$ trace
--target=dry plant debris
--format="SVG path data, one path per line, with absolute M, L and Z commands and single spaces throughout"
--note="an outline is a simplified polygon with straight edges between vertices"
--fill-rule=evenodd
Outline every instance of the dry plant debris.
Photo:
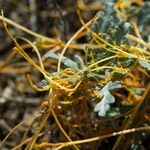
M 5 17 L 6 12 L 1 12 L 0 19 L 8 36 L 15 45 L 8 56 L 0 62 L 0 70 L 1 76 L 12 74 L 16 75 L 15 83 L 11 80 L 9 86 L 5 88 L 1 94 L 0 103 L 2 105 L 12 103 L 9 108 L 6 115 L 2 112 L 3 118 L 8 118 L 8 114 L 14 127 L 10 126 L 6 119 L 1 119 L 0 124 L 7 133 L 2 130 L 3 139 L 1 139 L 1 149 L 10 149 L 14 150 L 23 149 L 28 150 L 53 149 L 57 150 L 62 149 L 92 150 L 105 149 L 127 149 L 136 150 L 149 148 L 148 144 L 150 125 L 150 85 L 149 81 L 150 63 L 149 24 L 150 17 L 149 13 L 150 7 L 150 2 L 142 0 L 115 0 L 102 0 L 90 2 L 86 2 L 82 0 L 78 0 L 76 4 L 76 8 L 67 8 L 64 13 L 58 3 L 52 0 L 54 6 L 56 10 L 57 14 L 52 13 L 52 17 L 60 17 L 60 21 L 62 26 L 62 32 L 55 28 L 56 38 L 41 35 Z M 73 35 L 66 36 L 66 18 L 64 14 L 77 13 L 81 26 Z M 10 25 L 19 29 L 35 37 L 32 41 L 27 37 L 15 37 L 9 28 Z M 22 110 L 23 115 L 20 119 L 15 120 L 17 115 L 19 118 L 19 109 L 15 108 L 17 102 L 27 106 L 30 111 Z M 34 6 L 31 10 L 32 24 L 36 25 L 35 11 Z M 19 3 L 26 10 L 28 7 L 21 3 Z M 36 5 L 34 0 L 29 4 Z M 86 15 L 90 12 L 90 20 Z M 19 137 L 15 141 L 15 136 Z M 27 95 L 33 95 L 29 98 Z M 36 30 L 36 28 L 31 29 Z

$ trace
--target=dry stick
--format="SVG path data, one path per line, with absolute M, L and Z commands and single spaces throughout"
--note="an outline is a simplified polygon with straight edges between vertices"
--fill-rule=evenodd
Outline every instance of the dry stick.
M 20 146 L 22 146 L 30 141 L 31 141 L 32 137 L 30 138 L 29 138 L 19 144 L 10 150 L 20 150 L 18 149 L 22 147 Z M 37 136 L 39 137 L 43 135 L 43 133 L 41 133 Z
M 7 65 L 13 58 L 17 53 L 14 51 L 12 51 L 4 61 L 0 63 L 0 68 L 1 68 Z
M 132 122 L 132 121 L 140 107 L 143 101 L 146 97 L 148 94 L 150 90 L 150 82 L 146 90 L 147 91 L 145 91 L 141 101 L 141 103 L 140 103 L 135 107 L 135 111 L 132 112 L 134 113 L 132 113 L 130 118 L 127 122 L 124 127 L 124 129 L 128 128 L 128 127 Z M 118 145 L 119 145 L 120 142 L 123 136 L 124 135 L 120 135 L 117 140 L 115 144 L 114 145 L 112 150 L 116 150 Z
M 134 31 L 136 35 L 139 39 L 143 40 L 140 33 L 137 25 L 135 21 L 132 22 L 132 23 L 134 30 Z
M 132 35 L 128 34 L 125 36 L 129 39 L 134 41 L 143 45 L 149 49 L 150 49 L 150 44 L 148 43 L 147 43 L 141 39 L 138 38 Z
M 34 135 L 30 142 L 25 149 L 26 150 L 32 150 L 38 137 L 40 133 L 40 132 L 44 126 L 46 122 L 47 121 L 50 114 L 50 113 L 49 111 L 43 119 L 37 131 Z
M 77 50 L 81 50 L 86 48 L 89 44 L 90 43 L 83 43 L 81 44 L 71 44 L 67 47 L 69 48 Z M 52 48 L 54 48 L 58 45 L 55 44 L 50 44 L 52 43 L 48 44 L 47 43 L 45 44 L 42 43 L 40 46 L 37 46 L 44 49 L 48 49 L 48 50 Z M 95 44 L 91 45 L 92 47 L 96 49 L 97 48 L 104 48 L 104 45 L 93 45 Z M 64 48 L 65 44 L 66 43 L 62 43 L 57 46 L 60 48 L 57 50 L 61 50 L 61 48 Z
M 27 120 L 23 121 L 14 127 L 3 140 L 0 144 L 0 148 L 2 148 L 2 147 L 11 134 L 23 124 L 23 123 Z
M 21 67 L 17 68 L 13 67 L 3 67 L 5 68 L 0 68 L 0 73 L 9 74 L 20 74 L 29 72 L 30 68 L 31 67 Z
M 138 57 L 138 54 L 142 54 L 143 57 L 143 54 L 148 55 L 150 55 L 150 52 L 145 50 L 146 48 L 146 47 L 142 49 L 139 48 L 134 46 L 130 46 L 132 47 L 128 49 L 129 48 L 127 48 L 129 51 L 137 53 L 137 55 Z M 139 42 L 138 44 L 140 44 Z
M 117 132 L 111 133 L 106 135 L 93 138 L 84 140 L 76 141 L 75 141 L 71 143 L 72 142 L 64 143 L 64 145 L 60 145 L 62 146 L 56 148 L 55 150 L 58 150 L 65 147 L 70 146 L 74 144 L 83 144 L 92 142 L 106 138 L 107 138 L 120 135 L 124 134 L 128 134 L 136 131 L 146 130 L 150 130 L 150 126 L 146 127 L 144 127 L 134 128 L 130 129 Z
M 36 144 L 37 149 L 38 148 L 51 147 L 57 147 L 63 144 L 64 144 L 64 142 L 60 143 L 62 142 L 56 143 L 50 143 L 45 141 L 39 144 Z
M 44 67 L 40 53 L 36 46 L 37 45 L 35 45 L 29 40 L 23 37 L 21 37 L 21 39 L 27 42 L 28 43 L 29 43 L 36 53 L 39 60 L 39 63 L 42 69 L 45 70 Z
M 139 67 L 138 66 L 138 70 L 144 74 L 150 79 L 150 74 L 148 73 L 143 69 Z
M 109 52 L 120 55 L 123 54 L 118 52 L 105 47 L 103 48 Z M 102 44 L 95 38 L 97 37 L 94 38 L 96 43 L 100 45 Z
M 56 143 L 56 145 L 55 145 L 51 143 L 45 142 L 37 145 L 37 147 L 42 148 L 46 147 L 50 147 L 54 146 L 54 147 L 58 145 L 60 145 L 56 148 L 54 149 L 57 150 L 58 150 L 65 147 L 71 146 L 75 144 L 77 145 L 78 144 L 82 144 L 94 142 L 100 140 L 107 138 L 116 136 L 121 135 L 127 134 L 139 131 L 150 130 L 150 126 L 146 126 L 148 127 L 142 127 L 129 129 L 116 132 L 110 133 L 105 135 L 99 136 L 92 138 L 81 140 L 71 142 L 61 143 Z
M 121 55 L 121 53 L 125 55 L 126 56 L 130 56 L 134 58 L 138 58 L 136 56 L 127 52 L 126 52 L 119 48 L 111 44 L 104 39 L 98 36 L 98 34 L 94 32 L 92 32 L 92 35 L 97 38 L 97 39 L 101 41 L 107 45 L 119 51 L 120 53 Z
M 2 16 L 1 14 L 0 16 L 0 20 L 2 21 L 3 20 L 7 23 L 13 26 L 14 26 L 19 29 L 31 35 L 36 37 L 37 38 L 45 39 L 46 40 L 53 43 L 58 42 L 57 40 L 47 37 L 32 31 L 25 27 L 7 18 Z
M 90 70 L 91 72 L 94 71 L 104 69 L 111 69 L 118 70 L 126 72 L 129 70 L 127 69 L 117 67 L 109 66 L 101 66 L 103 67 L 98 67 Z
M 67 47 L 70 48 L 78 50 L 83 49 L 84 49 L 90 44 L 88 43 L 83 43 L 81 44 L 71 44 Z M 94 49 L 101 48 L 105 48 L 104 45 L 97 45 L 91 44 L 91 47 Z M 63 47 L 66 45 L 64 44 L 60 45 Z
M 20 146 L 22 142 L 23 144 L 24 140 L 25 140 L 26 142 L 27 138 L 26 140 L 24 139 L 27 137 L 27 135 L 31 128 L 33 124 L 36 120 L 37 119 L 42 116 L 40 115 L 36 117 L 35 117 L 31 122 L 27 129 L 26 130 L 23 135 L 23 137 L 20 144 L 19 144 Z M 43 134 L 39 134 L 38 136 L 42 135 Z M 17 150 L 19 150 L 23 149 L 20 147 L 21 148 Z M 30 139 L 32 140 L 32 136 Z M 28 143 L 30 141 L 29 139 Z
M 54 118 L 58 126 L 66 138 L 71 142 L 72 142 L 71 138 L 70 138 L 61 125 L 53 109 L 51 107 L 51 111 Z M 72 145 L 76 148 L 75 149 L 79 150 L 79 148 L 74 144 Z
M 71 43 L 78 35 L 79 34 L 86 28 L 91 24 L 92 24 L 95 19 L 97 19 L 97 18 L 99 14 L 99 11 L 93 18 L 78 30 L 70 39 L 66 44 L 61 53 L 60 56 L 58 63 L 57 71 L 60 72 L 61 61 L 63 56 L 66 51 L 68 47 Z

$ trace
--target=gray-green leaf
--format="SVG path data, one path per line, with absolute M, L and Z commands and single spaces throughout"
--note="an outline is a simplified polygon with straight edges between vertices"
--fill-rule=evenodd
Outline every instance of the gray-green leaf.
M 121 88 L 122 86 L 120 83 L 120 81 L 115 81 L 113 82 L 112 81 L 108 82 L 100 91 L 96 91 L 98 92 L 101 97 L 102 95 L 102 100 L 95 106 L 94 111 L 99 113 L 98 114 L 98 115 L 104 117 L 106 116 L 106 114 L 110 107 L 110 103 L 111 104 L 115 102 L 115 98 L 114 97 L 110 92 L 110 90 L 113 90 Z
M 68 67 L 73 69 L 75 71 L 79 71 L 80 70 L 77 63 L 68 58 L 63 56 L 62 59 L 63 64 Z M 47 52 L 44 56 L 44 58 L 49 58 L 57 60 L 59 60 L 60 56 L 60 54 L 58 54 L 58 55 L 53 52 Z
M 145 61 L 139 61 L 140 65 L 147 70 L 150 71 L 150 63 L 149 63 Z

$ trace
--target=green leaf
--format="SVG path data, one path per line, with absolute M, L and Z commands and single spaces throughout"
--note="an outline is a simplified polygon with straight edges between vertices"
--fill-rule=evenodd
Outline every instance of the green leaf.
M 123 67 L 128 68 L 132 66 L 135 62 L 136 61 L 135 58 L 127 57 L 123 58 L 121 58 L 120 61 Z
M 97 33 L 105 33 L 105 36 L 102 38 L 104 38 L 109 42 L 115 45 L 116 44 L 128 43 L 126 42 L 128 41 L 127 38 L 125 36 L 130 30 L 131 24 L 120 19 L 116 14 L 115 9 L 114 11 L 114 6 L 115 4 L 113 0 L 104 0 L 102 6 L 104 6 L 103 13 L 102 11 L 101 15 L 98 20 L 93 23 L 93 31 Z
M 138 15 L 139 20 L 138 20 L 140 25 L 143 24 L 141 25 L 146 24 L 148 24 L 149 26 L 150 22 L 150 2 L 145 2 L 145 3 L 144 7 L 142 7 L 139 13 L 139 17 Z
M 114 79 L 121 79 L 128 73 L 126 72 L 114 72 L 113 75 Z
M 106 116 L 106 112 L 109 110 L 110 106 L 110 104 L 115 102 L 115 99 L 109 91 L 105 92 L 105 95 L 104 95 L 102 100 L 95 106 L 94 111 L 99 113 L 98 114 L 98 115 L 104 117 Z
M 143 61 L 139 61 L 140 65 L 145 69 L 149 71 L 150 71 L 150 63 Z
M 47 88 L 49 83 L 46 79 L 41 80 L 38 84 L 38 87 L 43 88 Z
M 113 35 L 112 38 L 117 44 L 125 43 L 127 39 L 126 40 L 125 36 L 129 31 L 131 26 L 130 23 L 124 21 L 120 21 L 116 27 Z
M 107 113 L 108 118 L 109 117 L 113 117 L 118 116 L 121 114 L 120 111 L 120 109 L 118 108 L 110 108 L 108 112 Z
M 110 80 L 109 85 L 109 90 L 113 90 L 117 89 L 122 88 L 122 84 L 121 86 L 120 81 L 116 81 L 112 82 Z
M 135 94 L 142 96 L 142 94 L 143 94 L 145 89 L 143 88 L 136 88 L 135 90 Z
M 95 106 L 94 111 L 99 113 L 98 114 L 98 115 L 104 117 L 105 117 L 107 112 L 110 108 L 110 104 L 111 104 L 115 102 L 115 98 L 114 97 L 110 92 L 112 90 L 118 89 L 122 87 L 122 84 L 121 86 L 120 81 L 115 81 L 113 82 L 112 81 L 108 82 L 100 91 L 96 91 L 99 93 L 100 97 L 102 96 L 102 100 Z
M 79 71 L 80 70 L 77 63 L 68 58 L 63 56 L 62 59 L 63 64 L 68 67 L 73 69 L 75 71 Z M 58 55 L 52 52 L 47 52 L 44 56 L 44 58 L 49 58 L 57 60 L 59 60 L 60 56 L 60 54 L 58 54 Z

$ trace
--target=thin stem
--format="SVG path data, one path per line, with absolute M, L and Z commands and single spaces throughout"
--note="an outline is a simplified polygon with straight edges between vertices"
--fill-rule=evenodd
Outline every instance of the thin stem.
M 53 109 L 52 108 L 51 106 L 51 111 L 54 118 L 56 122 L 56 123 L 63 134 L 70 142 L 72 142 L 71 138 L 70 138 L 61 125 Z M 74 143 L 73 146 L 74 146 L 76 150 L 80 150 L 79 149 Z
M 92 24 L 95 19 L 97 19 L 99 12 L 98 12 L 93 19 L 92 19 L 79 29 L 70 39 L 66 44 L 61 53 L 60 56 L 58 63 L 57 71 L 60 72 L 61 61 L 63 57 L 63 56 L 65 53 L 68 47 L 75 38 L 86 28 L 91 24 Z
M 75 141 L 71 142 L 61 143 L 57 143 L 54 145 L 51 143 L 46 142 L 39 144 L 37 144 L 37 147 L 41 148 L 48 147 L 53 147 L 51 146 L 57 147 L 55 146 L 60 145 L 56 148 L 54 149 L 56 150 L 60 150 L 62 148 L 74 145 L 74 144 L 79 145 L 77 144 L 82 144 L 89 143 L 104 139 L 116 136 L 121 135 L 127 134 L 140 131 L 145 131 L 150 130 L 150 126 L 146 126 L 148 127 L 141 127 L 129 129 L 116 132 L 111 133 L 104 135 L 91 138 L 88 139 Z
M 53 39 L 42 35 L 32 31 L 25 27 L 9 19 L 5 17 L 2 16 L 4 15 L 0 15 L 0 20 L 4 20 L 6 23 L 11 25 L 29 34 L 36 37 L 37 38 L 46 39 L 44 40 L 54 43 L 58 41 Z

